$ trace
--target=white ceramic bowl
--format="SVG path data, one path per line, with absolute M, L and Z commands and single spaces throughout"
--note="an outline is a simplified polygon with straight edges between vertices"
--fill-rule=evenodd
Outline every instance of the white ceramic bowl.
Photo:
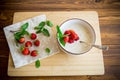
M 61 49 L 66 53 L 77 55 L 85 53 L 89 51 L 92 47 L 84 44 L 85 43 L 81 43 L 79 42 L 80 40 L 85 42 L 94 44 L 96 39 L 95 31 L 94 30 L 92 26 L 87 22 L 81 19 L 80 19 L 74 18 L 76 19 L 70 19 L 64 22 L 60 25 L 60 28 L 63 34 L 66 30 L 74 30 L 78 35 L 80 39 L 79 40 L 74 42 L 75 43 L 69 44 L 71 43 L 66 43 L 65 47 L 64 45 L 63 47 L 62 45 L 59 40 L 58 38 L 57 40 L 58 44 Z

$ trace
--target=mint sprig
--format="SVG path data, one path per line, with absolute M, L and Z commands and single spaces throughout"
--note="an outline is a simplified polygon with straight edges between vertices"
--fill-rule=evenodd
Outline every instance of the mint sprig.
M 17 41 L 26 34 L 29 35 L 29 32 L 25 30 L 28 28 L 29 24 L 28 23 L 24 23 L 26 24 L 23 24 L 18 32 L 14 33 L 15 40 L 17 40 Z
M 51 23 L 48 19 L 47 21 L 42 21 L 39 25 L 34 28 L 35 29 L 37 34 L 39 33 L 43 33 L 44 35 L 49 37 L 50 35 L 49 31 L 45 28 L 43 27 L 46 25 L 50 27 L 54 26 L 53 25 L 52 22 Z
M 59 26 L 58 25 L 56 26 L 57 32 L 57 37 L 62 45 L 65 46 L 65 43 L 63 39 L 64 35 L 62 33 L 62 31 L 61 31 Z

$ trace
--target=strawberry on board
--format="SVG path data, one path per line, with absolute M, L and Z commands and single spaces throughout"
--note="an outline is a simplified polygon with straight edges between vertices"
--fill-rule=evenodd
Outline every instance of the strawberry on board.
M 30 37 L 33 41 L 34 40 L 38 37 L 37 36 L 35 33 L 31 33 Z
M 41 45 L 40 44 L 40 41 L 38 39 L 34 41 L 34 45 L 37 46 Z
M 32 42 L 31 41 L 27 41 L 25 44 L 26 47 L 32 47 Z
M 30 54 L 30 50 L 27 48 L 22 46 L 21 49 L 22 54 L 25 55 L 29 55 Z
M 34 57 L 35 57 L 39 54 L 37 50 L 33 50 L 31 53 L 31 56 Z
M 18 42 L 20 43 L 24 43 L 25 42 L 25 38 L 23 37 L 21 37 Z

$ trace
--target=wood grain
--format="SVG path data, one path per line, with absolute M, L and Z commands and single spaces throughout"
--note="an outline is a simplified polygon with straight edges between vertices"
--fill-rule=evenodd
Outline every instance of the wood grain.
M 118 4 L 119 0 L 109 0 L 105 1 L 107 0 L 102 0 L 98 3 L 95 2 L 95 0 L 56 0 L 58 1 L 54 0 L 48 0 L 50 1 L 44 0 L 38 0 L 34 1 L 30 0 L 26 0 L 23 2 L 22 0 L 16 1 L 12 0 L 8 2 L 9 1 L 4 0 L 6 1 L 2 0 L 1 3 L 0 7 L 2 8 L 0 9 L 4 9 L 7 10 L 5 9 L 14 10 L 19 9 L 24 10 L 22 9 L 26 10 L 24 9 L 30 9 L 28 10 L 32 9 L 47 10 L 48 10 L 48 8 L 52 10 L 54 9 L 55 10 L 62 9 L 60 10 L 65 9 L 69 9 L 67 10 L 71 9 L 75 9 L 76 10 L 81 8 L 82 9 L 88 8 L 90 9 L 94 9 L 92 8 L 96 9 L 98 8 L 101 9 L 112 8 L 110 7 L 115 8 L 119 8 L 120 5 Z M 4 6 L 7 5 L 9 6 Z M 21 6 L 22 4 L 22 8 Z M 49 4 L 51 5 L 48 5 Z M 41 6 L 38 6 L 39 5 Z
M 119 76 L 120 72 L 120 42 L 119 38 L 116 37 L 116 35 L 120 35 L 118 32 L 120 31 L 120 8 L 120 1 L 118 0 L 100 0 L 100 2 L 95 2 L 95 0 L 57 0 L 57 3 L 56 0 L 17 0 L 0 0 L 0 79 L 5 80 L 35 80 L 46 79 L 44 80 L 50 79 L 54 80 L 59 79 L 59 80 L 64 79 L 68 80 L 72 79 L 89 80 L 119 80 L 120 78 Z M 7 66 L 8 60 L 9 50 L 3 31 L 3 27 L 8 25 L 12 24 L 13 16 L 14 12 L 16 12 L 17 11 L 97 11 L 99 15 L 100 26 L 102 38 L 102 44 L 107 44 L 111 47 L 110 48 L 108 51 L 104 51 L 103 53 L 104 57 L 105 68 L 106 72 L 104 76 L 87 76 L 61 77 L 27 77 L 23 78 L 17 77 L 8 77 L 7 74 Z M 106 34 L 109 35 L 109 38 L 106 38 L 104 34 L 104 33 L 108 33 Z M 111 34 L 114 38 L 110 38 L 110 36 Z M 113 40 L 108 41 L 106 40 L 111 39 Z M 54 3 L 54 7 L 53 5 Z M 117 33 L 116 31 L 117 29 Z M 65 6 L 62 6 L 63 5 Z M 107 29 L 104 29 L 105 28 Z M 110 35 L 109 34 L 110 32 Z

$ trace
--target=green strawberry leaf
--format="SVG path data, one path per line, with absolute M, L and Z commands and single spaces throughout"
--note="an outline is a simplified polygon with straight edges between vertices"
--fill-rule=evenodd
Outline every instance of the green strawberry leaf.
M 53 23 L 51 21 L 47 20 L 46 22 L 47 26 L 52 27 L 53 25 Z
M 40 66 L 40 60 L 37 60 L 35 63 L 36 68 L 39 68 Z
M 29 24 L 28 23 L 28 22 L 24 24 L 21 26 L 21 29 L 22 31 L 27 29 Z
M 48 53 L 50 53 L 50 49 L 48 48 L 47 48 L 44 50 Z
M 23 51 L 24 50 L 24 46 L 20 46 L 20 51 Z
M 49 31 L 47 29 L 43 28 L 42 32 L 44 35 L 49 37 L 50 35 Z

